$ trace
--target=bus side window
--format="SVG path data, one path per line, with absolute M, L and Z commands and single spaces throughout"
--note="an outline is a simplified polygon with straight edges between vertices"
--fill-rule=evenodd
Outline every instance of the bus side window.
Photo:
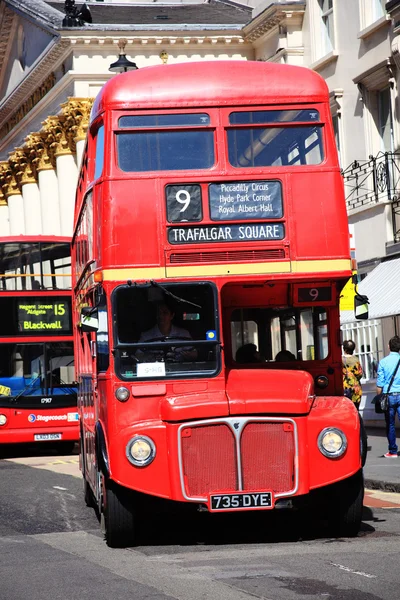
M 102 124 L 98 129 L 96 135 L 96 144 L 95 165 L 95 169 L 94 178 L 96 179 L 100 177 L 103 171 L 104 161 L 104 127 Z

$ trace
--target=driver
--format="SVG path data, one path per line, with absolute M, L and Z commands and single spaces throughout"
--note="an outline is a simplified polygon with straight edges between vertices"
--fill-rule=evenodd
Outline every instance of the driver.
M 174 311 L 164 302 L 157 305 L 156 321 L 156 325 L 141 334 L 138 342 L 155 341 L 162 340 L 165 338 L 178 341 L 186 339 L 191 340 L 192 338 L 190 334 L 187 330 L 177 326 L 172 322 L 175 315 Z M 175 359 L 188 361 L 197 359 L 197 350 L 191 347 L 178 347 L 174 349 Z

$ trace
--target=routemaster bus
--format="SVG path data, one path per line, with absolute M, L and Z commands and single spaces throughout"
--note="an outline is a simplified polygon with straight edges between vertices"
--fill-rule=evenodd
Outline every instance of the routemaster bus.
M 77 409 L 77 387 L 75 379 L 72 329 L 71 282 L 71 239 L 62 237 L 20 236 L 0 239 L 0 444 L 54 442 L 59 453 L 69 453 L 79 439 L 79 417 Z
M 104 520 L 106 542 L 112 547 L 135 543 L 143 498 L 150 496 L 197 505 L 201 509 L 216 513 L 230 511 L 264 511 L 310 505 L 325 508 L 333 535 L 356 535 L 361 524 L 365 443 L 357 409 L 343 394 L 339 318 L 339 293 L 351 274 L 347 216 L 326 85 L 321 76 L 305 68 L 259 62 L 218 61 L 148 67 L 113 77 L 100 91 L 94 103 L 78 185 L 73 243 L 74 330 L 81 434 L 81 465 L 86 503 L 96 507 Z

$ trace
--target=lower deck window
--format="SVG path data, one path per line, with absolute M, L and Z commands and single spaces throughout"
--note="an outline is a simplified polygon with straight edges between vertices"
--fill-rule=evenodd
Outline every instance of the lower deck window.
M 328 337 L 327 314 L 322 306 L 302 309 L 286 308 L 276 309 L 262 308 L 248 309 L 237 309 L 232 312 L 231 321 L 232 358 L 237 363 L 282 362 L 320 360 L 325 359 L 328 355 Z

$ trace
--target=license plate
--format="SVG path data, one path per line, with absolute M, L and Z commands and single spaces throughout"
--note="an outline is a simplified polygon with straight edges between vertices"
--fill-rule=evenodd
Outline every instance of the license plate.
M 211 511 L 224 511 L 235 510 L 258 509 L 269 509 L 273 508 L 272 499 L 272 492 L 253 492 L 251 493 L 225 494 L 211 495 L 209 505 Z
M 50 433 L 46 434 L 35 434 L 34 436 L 34 440 L 37 441 L 46 441 L 61 440 L 62 438 L 62 434 L 60 433 Z

